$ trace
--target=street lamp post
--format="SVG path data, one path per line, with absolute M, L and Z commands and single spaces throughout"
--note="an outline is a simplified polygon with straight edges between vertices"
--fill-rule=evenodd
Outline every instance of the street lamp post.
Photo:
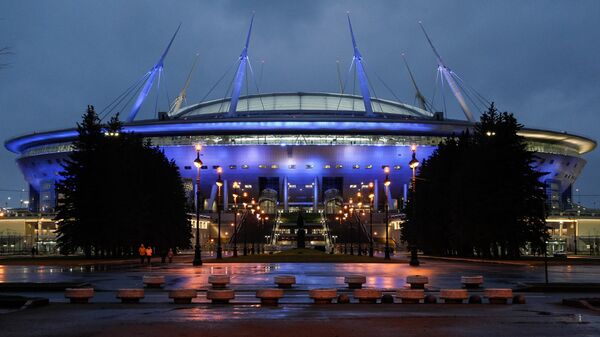
M 254 232 L 251 239 L 252 241 L 251 250 L 251 254 L 255 256 L 256 252 L 255 247 L 257 238 L 257 234 L 260 223 L 260 206 L 261 205 L 257 204 L 254 209 L 254 211 L 256 214 L 256 225 L 254 228 Z
M 348 254 L 348 243 L 350 239 L 350 233 L 348 229 L 349 227 L 347 220 L 348 216 L 347 210 L 348 212 L 348 207 L 346 204 L 344 207 L 343 219 L 346 226 L 345 227 L 346 237 L 344 241 L 344 254 Z
M 255 213 L 257 209 L 260 209 L 260 206 L 256 205 L 256 203 L 254 200 L 254 198 L 252 198 L 252 200 L 250 203 L 250 211 L 254 217 L 254 211 Z M 254 255 L 254 239 L 252 239 L 252 248 L 250 248 L 250 254 L 253 255 Z M 248 231 L 244 230 L 244 235 L 246 236 L 248 235 Z M 243 239 L 246 240 L 246 238 Z
M 233 184 L 233 188 L 234 210 L 234 223 L 233 244 L 234 244 L 233 251 L 233 257 L 237 257 L 238 256 L 237 247 L 237 239 L 238 235 L 237 226 L 237 216 L 238 208 L 237 199 L 239 195 L 240 182 L 234 182 Z
M 357 234 L 358 255 L 361 256 L 362 254 L 361 237 L 362 221 L 360 217 L 361 216 L 363 211 L 362 206 L 362 193 L 359 191 L 357 194 L 357 198 L 358 204 L 357 202 L 358 209 L 357 207 L 356 217 L 357 221 L 358 221 L 356 234 Z
M 340 215 L 336 218 L 339 220 L 340 231 L 342 227 L 343 229 L 343 223 L 344 217 L 343 210 L 340 209 L 338 213 Z M 344 248 L 343 253 L 346 254 L 348 253 L 347 246 L 347 237 L 345 237 L 343 241 L 344 241 Z
M 545 284 L 548 285 L 548 272 L 547 255 L 547 249 L 548 241 L 545 241 L 544 250 L 544 260 L 545 278 Z
M 35 231 L 36 235 L 35 250 L 36 255 L 39 255 L 39 233 L 42 227 L 42 221 L 40 217 L 37 222 L 37 227 Z
M 344 213 L 343 218 L 343 220 L 346 225 L 346 237 L 344 245 L 344 254 L 348 254 L 348 245 L 350 237 L 350 234 L 348 230 L 348 213 Z
M 257 212 L 257 231 L 255 234 L 254 242 L 255 240 L 257 247 L 257 253 L 260 254 L 264 254 L 265 250 L 265 247 L 260 237 L 262 234 L 264 237 L 265 227 L 265 222 L 269 219 L 267 215 L 264 210 L 260 210 L 260 212 Z M 256 208 L 260 209 L 260 206 Z
M 349 214 L 348 219 L 349 225 L 349 229 L 350 249 L 350 255 L 354 255 L 354 233 L 353 228 L 354 224 L 352 220 L 353 216 L 354 207 L 352 198 L 350 198 L 349 201 L 349 210 L 348 208 Z
M 370 208 L 369 212 L 370 220 L 370 237 L 369 256 L 372 257 L 374 256 L 374 247 L 373 232 L 373 220 L 374 198 L 374 183 L 370 181 L 369 186 L 369 190 Z
M 197 144 L 195 149 L 197 154 L 196 158 L 193 162 L 195 167 L 197 168 L 196 187 L 196 201 L 195 205 L 196 217 L 196 232 L 194 256 L 193 262 L 193 266 L 201 266 L 202 264 L 201 254 L 200 231 L 200 226 L 199 222 L 200 214 L 200 170 L 203 164 L 200 158 L 201 145 Z
M 217 170 L 218 176 L 216 183 L 217 187 L 218 187 L 217 202 L 218 224 L 218 229 L 217 254 L 217 259 L 222 259 L 221 233 L 221 188 L 223 185 L 223 181 L 221 177 L 222 168 L 218 166 Z
M 384 185 L 386 189 L 385 216 L 385 252 L 384 259 L 386 260 L 390 260 L 389 236 L 389 199 L 388 201 L 389 187 L 391 183 L 391 182 L 389 178 L 389 167 L 386 166 L 384 170 L 385 174 L 386 174 L 384 182 Z
M 260 226 L 258 232 L 259 237 L 255 239 L 257 246 L 257 253 L 260 254 L 261 254 L 262 239 L 261 241 L 260 236 L 261 235 L 264 229 L 265 221 L 265 215 L 264 210 L 261 210 L 259 214 L 259 220 L 260 220 L 259 224 Z
M 247 216 L 248 212 L 247 207 L 249 206 L 247 202 L 248 193 L 247 192 L 243 192 L 243 203 L 244 211 L 243 222 L 242 222 L 244 230 L 243 249 L 243 256 L 247 256 L 247 221 L 248 217 Z
M 412 170 L 412 199 L 413 203 L 412 208 L 413 220 L 414 222 L 414 216 L 416 213 L 416 208 L 415 210 L 416 204 L 415 198 L 416 186 L 416 169 L 419 165 L 419 161 L 416 158 L 416 144 L 411 147 L 412 154 L 412 158 L 409 163 L 409 166 Z M 418 253 L 416 244 L 413 242 L 411 249 L 411 256 L 410 260 L 409 265 L 414 266 L 419 266 L 420 263 L 418 259 Z
M 339 225 L 339 228 L 341 228 L 341 213 L 340 215 L 335 217 L 335 220 L 338 221 Z M 334 241 L 334 247 L 336 246 L 337 242 L 338 241 Z M 340 250 L 341 253 L 341 246 L 339 250 Z
M 265 231 L 265 222 L 269 220 L 269 219 L 268 215 L 265 214 L 263 218 L 263 227 L 261 231 L 263 234 Z M 266 246 L 267 243 L 265 241 L 262 246 L 262 253 L 265 254 L 265 250 Z

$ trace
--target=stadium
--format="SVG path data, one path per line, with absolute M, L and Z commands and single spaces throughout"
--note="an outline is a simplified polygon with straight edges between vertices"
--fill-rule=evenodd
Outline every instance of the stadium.
M 232 185 L 235 181 L 270 214 L 284 214 L 300 210 L 310 213 L 334 214 L 359 192 L 368 195 L 369 183 L 373 183 L 375 209 L 381 211 L 387 204 L 391 212 L 398 213 L 405 202 L 413 171 L 408 165 L 412 158 L 426 159 L 444 138 L 458 134 L 474 126 L 473 114 L 455 73 L 448 68 L 433 48 L 438 60 L 438 73 L 450 89 L 466 116 L 466 120 L 447 119 L 444 113 L 432 110 L 415 85 L 419 106 L 372 97 L 362 60 L 350 24 L 353 46 L 353 63 L 361 94 L 310 92 L 265 93 L 240 95 L 246 76 L 250 27 L 234 79 L 230 97 L 183 106 L 185 87 L 168 112 L 161 113 L 154 119 L 136 121 L 135 116 L 141 107 L 156 76 L 162 70 L 163 62 L 176 34 L 157 63 L 140 82 L 137 98 L 124 125 L 124 132 L 133 132 L 150 140 L 178 165 L 186 188 L 193 200 L 195 181 L 198 173 L 193 162 L 197 155 L 196 145 L 201 143 L 200 193 L 203 197 L 203 214 L 216 210 L 218 168 L 222 169 L 223 189 L 223 210 L 231 209 L 233 201 Z M 52 212 L 57 202 L 54 187 L 77 132 L 72 128 L 24 135 L 5 141 L 6 148 L 19 156 L 17 163 L 30 187 L 29 208 L 34 211 Z M 549 206 L 554 210 L 568 208 L 571 201 L 571 187 L 587 163 L 581 156 L 595 149 L 596 141 L 569 133 L 524 127 L 520 132 L 537 158 L 535 165 L 540 171 L 548 172 L 542 179 L 546 183 Z M 384 189 L 385 169 L 389 170 L 390 187 Z

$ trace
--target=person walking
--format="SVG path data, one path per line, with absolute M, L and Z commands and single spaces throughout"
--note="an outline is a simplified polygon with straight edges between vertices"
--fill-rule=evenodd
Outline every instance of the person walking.
M 144 264 L 145 259 L 146 255 L 146 250 L 143 244 L 142 243 L 138 249 L 140 259 L 140 263 L 143 264 Z
M 146 250 L 145 248 L 145 253 L 147 260 L 148 264 L 151 264 L 151 258 L 153 254 L 153 251 L 151 247 L 149 246 L 147 246 Z
M 169 248 L 169 250 L 167 254 L 169 264 L 170 263 L 172 263 L 172 258 L 173 260 L 174 253 L 172 249 L 173 248 Z

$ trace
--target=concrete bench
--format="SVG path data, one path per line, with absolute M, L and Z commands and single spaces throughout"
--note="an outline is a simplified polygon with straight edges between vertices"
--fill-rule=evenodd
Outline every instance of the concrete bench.
M 118 289 L 117 293 L 116 298 L 121 300 L 122 303 L 139 303 L 140 299 L 144 298 L 144 289 L 139 289 L 135 288 L 137 289 Z
M 421 300 L 424 300 L 425 295 L 424 293 L 424 289 L 398 289 L 396 293 L 396 297 L 403 303 L 411 304 L 420 303 Z
M 230 282 L 230 276 L 226 274 L 217 274 L 213 275 L 209 275 L 208 281 L 212 286 L 213 289 L 225 289 Z
M 192 299 L 197 297 L 197 293 L 196 289 L 174 289 L 169 292 L 169 298 L 173 299 L 174 303 L 179 304 L 190 304 L 192 301 Z
M 229 301 L 235 298 L 235 293 L 233 289 L 209 289 L 206 294 L 206 298 L 212 301 L 213 304 L 225 304 L 229 303 Z
M 461 282 L 465 288 L 470 289 L 479 288 L 483 283 L 483 276 L 461 276 Z
M 512 299 L 513 296 L 512 289 L 506 288 L 488 288 L 484 290 L 484 296 L 488 298 L 490 303 L 493 304 L 506 304 L 508 300 L 508 299 Z
M 309 298 L 313 299 L 315 304 L 327 304 L 331 303 L 333 299 L 337 298 L 337 290 L 335 289 L 312 289 L 310 290 L 309 291 Z
M 274 277 L 274 283 L 277 284 L 278 288 L 291 288 L 294 283 L 295 285 L 296 281 L 296 280 L 295 276 L 289 275 L 278 275 Z
M 465 289 L 441 289 L 440 292 L 440 298 L 444 300 L 444 303 L 463 303 L 465 299 L 466 301 L 468 298 L 468 291 Z
M 427 276 L 417 275 L 411 275 L 406 278 L 406 283 L 410 284 L 412 290 L 413 289 L 424 289 L 425 285 L 429 283 L 428 278 Z
M 378 300 L 382 297 L 382 293 L 380 290 L 374 289 L 356 289 L 353 293 L 353 297 L 359 300 L 359 303 L 377 303 L 377 299 Z
M 66 288 L 65 291 L 65 298 L 68 298 L 70 301 L 70 303 L 88 303 L 89 299 L 91 299 L 94 295 L 94 289 L 92 288 Z
M 366 276 L 362 275 L 349 275 L 344 278 L 344 282 L 348 284 L 348 288 L 351 289 L 361 289 L 363 284 L 366 283 Z
M 147 275 L 143 276 L 143 281 L 144 285 L 148 288 L 158 288 L 162 287 L 165 283 L 165 277 L 160 275 Z
M 260 299 L 261 301 L 261 305 L 268 306 L 274 306 L 278 305 L 278 300 L 284 296 L 284 293 L 282 289 L 260 289 L 256 291 L 256 297 Z

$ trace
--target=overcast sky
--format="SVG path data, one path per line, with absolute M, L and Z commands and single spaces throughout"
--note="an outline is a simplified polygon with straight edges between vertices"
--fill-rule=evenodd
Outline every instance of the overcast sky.
M 256 73 L 260 73 L 260 62 L 264 60 L 261 92 L 302 91 L 338 92 L 336 60 L 340 61 L 342 73 L 346 73 L 353 56 L 345 12 L 350 11 L 356 37 L 376 93 L 380 97 L 394 99 L 394 94 L 407 103 L 414 104 L 414 93 L 401 60 L 401 53 L 405 52 L 423 93 L 430 98 L 434 93 L 436 61 L 418 25 L 422 21 L 447 64 L 469 84 L 503 110 L 513 112 L 526 126 L 571 132 L 600 140 L 599 113 L 600 97 L 600 1 L 479 1 L 373 1 L 119 1 L 29 1 L 0 1 L 0 46 L 11 46 L 12 53 L 0 61 L 11 65 L 0 71 L 0 140 L 36 131 L 73 127 L 89 103 L 101 109 L 139 78 L 154 64 L 179 23 L 182 27 L 165 62 L 164 86 L 172 99 L 182 87 L 196 52 L 201 57 L 188 91 L 188 103 L 196 103 L 236 60 L 242 47 L 252 11 L 257 12 L 249 53 Z M 14 161 L 17 156 L 2 148 L 0 156 L 0 199 L 3 205 L 9 196 L 16 207 L 21 193 L 6 191 L 26 189 L 26 184 Z M 600 206 L 600 198 L 585 195 L 600 195 L 600 154 L 597 150 L 585 156 L 588 163 L 577 184 L 584 203 Z M 231 72 L 210 98 L 222 98 L 233 75 Z M 448 114 L 449 118 L 465 118 L 455 104 L 450 104 Z M 145 104 L 138 118 L 150 118 L 153 114 L 153 104 Z M 161 95 L 161 110 L 166 110 L 167 103 L 165 90 Z M 392 89 L 393 94 L 383 85 L 378 76 Z

